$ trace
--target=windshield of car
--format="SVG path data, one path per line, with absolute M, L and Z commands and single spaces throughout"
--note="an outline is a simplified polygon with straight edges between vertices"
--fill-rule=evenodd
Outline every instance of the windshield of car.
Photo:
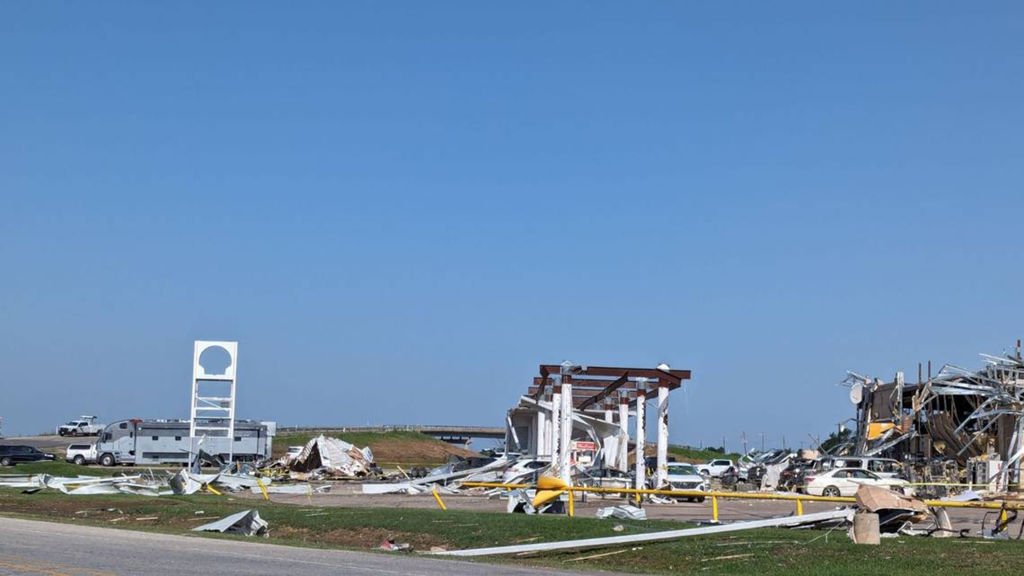
M 697 471 L 691 464 L 681 463 L 670 463 L 668 466 L 668 473 L 678 475 L 697 475 Z

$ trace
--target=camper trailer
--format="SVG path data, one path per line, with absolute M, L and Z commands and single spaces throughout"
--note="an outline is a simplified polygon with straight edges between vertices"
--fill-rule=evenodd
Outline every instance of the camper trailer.
M 121 464 L 154 465 L 159 464 L 189 464 L 191 453 L 201 451 L 224 460 L 257 461 L 269 459 L 272 451 L 272 440 L 276 432 L 276 423 L 245 420 L 235 420 L 234 438 L 197 436 L 194 446 L 190 446 L 189 420 L 150 420 L 130 419 L 112 423 L 102 431 L 96 444 L 99 463 L 106 466 Z

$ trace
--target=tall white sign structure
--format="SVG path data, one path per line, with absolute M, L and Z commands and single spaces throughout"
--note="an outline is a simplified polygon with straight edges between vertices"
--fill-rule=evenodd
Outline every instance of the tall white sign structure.
M 229 341 L 195 341 L 194 346 L 193 375 L 190 426 L 190 449 L 193 459 L 198 452 L 197 438 L 227 438 L 229 461 L 233 458 L 237 356 L 238 343 Z M 200 358 L 206 350 L 219 347 L 226 351 L 231 363 L 219 374 L 210 374 L 200 362 Z

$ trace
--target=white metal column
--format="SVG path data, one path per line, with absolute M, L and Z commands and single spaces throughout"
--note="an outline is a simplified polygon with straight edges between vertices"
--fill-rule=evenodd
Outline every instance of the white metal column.
M 548 431 L 547 426 L 547 417 L 546 412 L 542 409 L 538 409 L 536 416 L 536 444 L 535 456 L 538 457 L 545 455 L 548 451 L 546 437 Z
M 571 376 L 563 376 L 562 389 L 562 406 L 560 415 L 561 419 L 560 429 L 561 439 L 559 451 L 559 470 L 561 479 L 567 484 L 571 485 L 571 440 L 573 428 L 573 413 L 574 409 L 572 389 Z
M 222 341 L 194 341 L 194 352 L 191 409 L 190 414 L 190 462 L 198 452 L 196 443 L 197 437 L 226 438 L 229 462 L 233 457 L 236 383 L 238 342 Z M 210 374 L 200 362 L 201 355 L 207 350 L 218 347 L 224 349 L 229 356 L 230 364 L 221 374 Z M 229 386 L 228 396 L 210 395 L 204 391 L 204 385 L 213 382 L 227 382 Z
M 645 422 L 646 379 L 638 379 L 637 384 L 636 413 L 636 437 L 635 466 L 636 488 L 641 489 L 645 488 L 646 477 L 645 444 L 646 433 Z
M 628 473 L 628 449 L 629 435 L 628 430 L 629 408 L 629 399 L 627 391 L 620 393 L 619 414 L 620 442 L 617 467 L 621 472 Z
M 667 484 L 668 442 L 669 430 L 668 426 L 669 410 L 669 387 L 667 383 L 660 382 L 658 388 L 658 419 L 657 442 L 657 461 L 656 488 L 662 488 Z
M 555 384 L 553 387 L 552 399 L 551 426 L 550 444 L 551 462 L 552 467 L 556 467 L 559 462 L 560 430 L 561 419 L 560 415 L 562 402 L 561 397 L 561 384 Z

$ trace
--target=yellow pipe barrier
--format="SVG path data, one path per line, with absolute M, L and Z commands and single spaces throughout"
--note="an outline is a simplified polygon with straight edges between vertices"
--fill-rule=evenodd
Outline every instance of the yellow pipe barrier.
M 568 493 L 568 517 L 574 517 L 574 505 L 573 490 L 569 488 Z
M 719 522 L 719 514 L 718 497 L 713 495 L 712 498 L 712 522 Z
M 432 493 L 441 510 L 446 511 L 447 509 L 437 490 L 435 488 Z
M 628 488 L 609 488 L 573 486 L 571 490 L 581 492 L 621 494 L 634 494 L 639 498 L 640 494 L 685 497 L 709 497 L 714 498 L 737 499 L 796 501 L 808 502 L 856 503 L 856 499 L 852 497 L 833 497 L 796 494 L 703 491 L 689 490 L 642 489 Z M 987 502 L 965 502 L 934 500 L 924 500 L 925 505 L 931 507 L 992 509 L 1024 510 L 1024 502 L 991 501 Z M 533 488 L 531 484 L 505 484 L 494 482 L 462 482 L 461 487 L 500 488 L 504 489 Z
M 803 514 L 803 500 L 801 499 L 797 499 L 796 502 L 796 515 L 798 516 L 802 516 Z
M 205 487 L 208 491 L 216 495 L 222 495 L 222 493 L 213 488 L 211 485 L 207 484 Z
M 258 485 L 261 490 L 266 501 L 270 501 L 269 494 L 266 488 L 264 483 L 263 483 L 261 478 L 257 477 L 256 481 Z

